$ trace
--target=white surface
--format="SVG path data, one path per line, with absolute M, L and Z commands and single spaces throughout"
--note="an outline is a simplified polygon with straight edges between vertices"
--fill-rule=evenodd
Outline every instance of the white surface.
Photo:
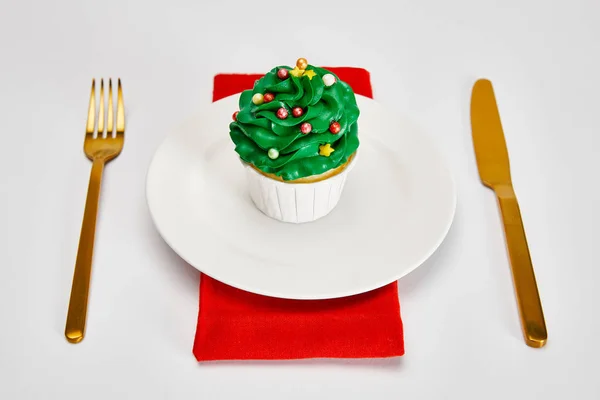
M 383 286 L 407 274 L 423 263 L 438 247 L 447 233 L 454 215 L 456 199 L 455 184 L 445 160 L 434 143 L 409 118 L 396 114 L 394 128 L 390 129 L 387 122 L 390 111 L 374 100 L 358 95 L 360 147 L 354 162 L 343 172 L 327 180 L 311 184 L 296 184 L 296 196 L 288 183 L 274 181 L 252 170 L 252 175 L 265 180 L 261 187 L 271 187 L 271 197 L 284 202 L 288 197 L 290 206 L 274 205 L 275 210 L 295 210 L 295 204 L 303 205 L 302 196 L 310 198 L 303 203 L 313 213 L 313 201 L 337 199 L 346 176 L 350 177 L 338 207 L 324 219 L 300 225 L 280 222 L 263 215 L 252 203 L 243 167 L 225 128 L 231 119 L 231 110 L 237 108 L 239 96 L 234 95 L 199 110 L 170 134 L 154 154 L 147 177 L 147 199 L 152 218 L 165 241 L 188 263 L 214 278 L 238 288 L 265 295 L 297 299 L 321 299 L 354 295 Z M 314 196 L 313 187 L 321 194 Z
M 1 399 L 123 399 L 481 399 L 534 398 L 539 399 L 600 398 L 597 364 L 600 354 L 598 235 L 600 194 L 598 184 L 600 85 L 600 2 L 593 0 L 553 2 L 537 0 L 438 0 L 385 2 L 372 0 L 350 9 L 345 1 L 312 4 L 285 2 L 212 3 L 174 1 L 163 7 L 149 1 L 61 2 L 3 1 L 0 7 L 0 129 L 2 152 L 0 159 L 0 374 Z M 377 100 L 413 117 L 440 144 L 457 179 L 458 198 L 456 218 L 445 242 L 427 264 L 399 282 L 407 352 L 402 360 L 262 362 L 197 365 L 191 353 L 195 325 L 198 272 L 178 260 L 154 229 L 145 204 L 145 174 L 152 155 L 172 127 L 195 110 L 211 102 L 212 74 L 224 71 L 265 71 L 279 62 L 293 63 L 300 55 L 317 64 L 360 65 L 370 69 Z M 522 342 L 498 211 L 493 194 L 479 183 L 470 136 L 469 103 L 471 86 L 479 76 L 492 79 L 500 105 L 513 172 L 550 334 L 547 347 L 535 351 Z M 81 150 L 90 78 L 119 75 L 123 78 L 129 128 L 123 153 L 106 169 L 100 209 L 87 336 L 81 344 L 69 345 L 62 335 L 90 168 Z

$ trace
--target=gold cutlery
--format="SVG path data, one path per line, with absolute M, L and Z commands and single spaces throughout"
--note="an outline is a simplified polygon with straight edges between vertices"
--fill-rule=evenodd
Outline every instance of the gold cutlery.
M 111 78 L 108 83 L 108 99 L 107 116 L 105 122 L 104 101 L 104 84 L 102 79 L 100 83 L 100 102 L 96 127 L 95 86 L 95 79 L 92 83 L 84 143 L 84 153 L 92 162 L 92 166 L 80 237 L 73 278 L 65 332 L 66 339 L 72 343 L 78 343 L 84 338 L 91 271 L 96 223 L 102 176 L 105 164 L 115 158 L 121 153 L 124 142 L 125 120 L 124 107 L 121 81 L 118 79 L 116 121 L 116 133 L 114 129 L 113 96 Z M 106 121 L 106 135 L 103 133 Z
M 524 338 L 527 345 L 536 348 L 544 346 L 547 340 L 547 332 L 540 298 L 518 203 L 512 184 L 508 153 L 500 118 L 492 85 L 488 79 L 480 79 L 473 85 L 471 104 L 471 115 L 472 133 L 475 152 L 480 178 L 484 185 L 494 190 L 503 220 L 506 243 L 509 255 L 514 287 L 518 305 Z

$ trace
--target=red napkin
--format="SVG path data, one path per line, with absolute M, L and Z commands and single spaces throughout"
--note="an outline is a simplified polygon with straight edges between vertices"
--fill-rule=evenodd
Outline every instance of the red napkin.
M 200 285 L 200 299 L 198 320 L 193 352 L 198 361 L 221 360 L 275 360 L 313 358 L 378 358 L 404 355 L 403 327 L 396 282 L 370 292 L 343 298 L 323 300 L 297 300 L 281 299 L 254 294 L 231 287 L 202 274 Z M 213 101 L 250 89 L 262 75 L 256 74 L 219 74 L 214 77 Z M 356 93 L 373 98 L 369 72 L 363 69 L 350 67 L 327 68 L 350 85 Z

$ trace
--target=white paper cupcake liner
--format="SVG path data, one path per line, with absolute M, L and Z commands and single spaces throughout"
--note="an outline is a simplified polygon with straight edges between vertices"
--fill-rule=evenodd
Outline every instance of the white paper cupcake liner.
M 327 215 L 335 208 L 339 201 L 343 191 L 348 174 L 356 162 L 357 153 L 348 164 L 339 174 L 324 180 L 312 183 L 290 183 L 278 181 L 264 176 L 249 165 L 244 163 L 251 198 L 258 209 L 266 215 L 277 220 L 290 223 L 302 223 L 314 221 Z

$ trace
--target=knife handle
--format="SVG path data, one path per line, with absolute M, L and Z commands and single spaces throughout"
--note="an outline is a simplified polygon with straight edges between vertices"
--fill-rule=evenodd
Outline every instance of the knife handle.
M 517 199 L 512 185 L 499 185 L 494 188 L 498 201 L 503 220 L 505 237 L 509 255 L 513 279 L 525 342 L 530 347 L 539 348 L 544 346 L 547 340 L 547 332 L 541 303 L 531 259 Z

